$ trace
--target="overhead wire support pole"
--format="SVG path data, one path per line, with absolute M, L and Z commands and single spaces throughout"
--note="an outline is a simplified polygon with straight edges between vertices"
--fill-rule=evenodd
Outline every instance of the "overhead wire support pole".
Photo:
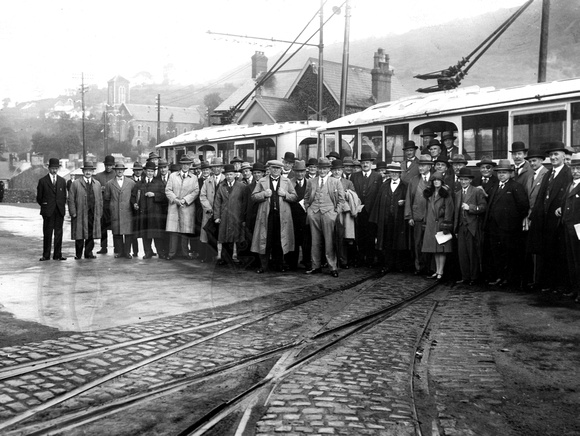
M 323 41 L 323 37 L 324 17 L 323 12 L 324 0 L 321 0 L 320 4 L 321 4 L 319 11 L 320 17 L 319 44 L 319 58 L 317 92 L 317 115 L 316 119 L 320 121 L 322 120 L 323 102 L 323 82 L 324 74 L 323 53 L 324 45 Z
M 345 22 L 344 41 L 343 46 L 342 69 L 341 89 L 340 98 L 340 108 L 339 112 L 341 117 L 346 116 L 346 100 L 348 88 L 348 79 L 349 57 L 349 45 L 350 23 L 350 11 L 349 0 L 346 0 L 345 13 Z
M 90 89 L 84 85 L 84 73 L 81 73 L 81 85 L 79 91 L 81 94 L 81 104 L 82 118 L 81 122 L 82 126 L 82 137 L 83 159 L 84 163 L 86 161 L 87 153 L 86 138 L 85 131 L 85 101 L 84 96 L 86 92 Z
M 538 83 L 546 82 L 547 66 L 548 43 L 549 31 L 550 0 L 543 0 L 542 7 L 541 23 L 540 42 L 539 54 L 538 75 Z

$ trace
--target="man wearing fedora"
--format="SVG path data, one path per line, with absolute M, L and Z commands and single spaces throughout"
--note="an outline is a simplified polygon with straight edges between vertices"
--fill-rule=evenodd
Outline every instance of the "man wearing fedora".
M 306 166 L 304 160 L 299 160 L 295 162 L 293 169 L 294 177 L 289 180 L 296 192 L 297 197 L 296 202 L 289 203 L 291 210 L 294 229 L 294 250 L 289 253 L 286 257 L 290 270 L 296 270 L 297 268 L 300 255 L 300 249 L 302 249 L 302 263 L 306 266 L 306 270 L 311 269 L 311 240 L 310 229 L 306 222 L 307 217 L 303 200 L 305 195 L 307 182 L 306 177 Z
M 294 187 L 288 178 L 281 176 L 283 165 L 281 161 L 274 160 L 269 163 L 270 174 L 258 180 L 251 197 L 252 201 L 258 204 L 258 210 L 253 235 L 251 251 L 260 255 L 261 266 L 256 272 L 260 274 L 272 269 L 285 272 L 288 268 L 283 256 L 294 250 L 294 231 L 290 203 L 297 201 L 297 197 Z
M 225 178 L 222 172 L 223 168 L 223 163 L 222 159 L 218 157 L 214 157 L 210 163 L 211 173 L 205 181 L 199 192 L 200 201 L 203 209 L 203 216 L 201 226 L 201 230 L 200 241 L 203 245 L 203 252 L 200 260 L 202 263 L 211 261 L 213 256 L 217 254 L 217 238 L 216 240 L 206 232 L 205 227 L 210 220 L 213 220 L 213 208 L 217 187 Z
M 413 140 L 409 140 L 404 142 L 403 149 L 404 156 L 404 160 L 401 166 L 402 167 L 401 180 L 408 184 L 411 179 L 419 174 L 418 165 L 418 160 L 416 153 L 418 147 Z
M 548 143 L 546 152 L 552 165 L 552 171 L 543 178 L 534 207 L 530 216 L 530 224 L 528 238 L 532 252 L 540 256 L 542 267 L 538 284 L 544 292 L 558 292 L 558 288 L 566 285 L 567 277 L 567 263 L 565 257 L 564 229 L 560 217 L 556 215 L 556 210 L 561 206 L 566 194 L 567 189 L 572 181 L 572 174 L 570 168 L 564 164 L 566 153 L 565 145 L 559 141 Z
M 131 177 L 135 183 L 141 181 L 144 176 L 143 173 L 143 168 L 142 164 L 138 161 L 136 161 L 133 165 L 132 169 L 133 173 L 132 177 Z
M 514 177 L 517 182 L 521 184 L 526 188 L 528 185 L 529 177 L 533 176 L 533 172 L 528 161 L 526 159 L 527 154 L 528 150 L 523 142 L 517 141 L 512 143 L 511 149 L 512 159 L 514 162 Z
M 140 237 L 143 241 L 143 245 L 145 254 L 143 259 L 150 259 L 154 254 L 152 247 L 152 241 L 155 241 L 155 246 L 160 258 L 164 258 L 167 253 L 167 248 L 164 240 L 166 221 L 166 215 L 163 210 L 167 205 L 168 200 L 165 194 L 165 187 L 161 179 L 154 177 L 155 169 L 155 165 L 152 161 L 148 161 L 145 166 L 145 171 L 144 178 L 135 184 L 133 188 L 132 197 L 133 206 L 135 213 L 135 219 L 133 243 Z M 134 244 L 133 245 L 133 253 L 137 253 Z
M 433 162 L 428 155 L 421 155 L 419 159 L 418 166 L 419 174 L 410 180 L 407 188 L 405 202 L 405 218 L 411 228 L 411 232 L 410 244 L 412 248 L 415 270 L 415 275 L 425 274 L 428 269 L 428 257 L 422 250 L 425 218 L 427 206 L 427 202 L 423 193 L 430 185 L 430 175 Z
M 199 194 L 199 184 L 196 176 L 189 173 L 189 170 L 194 160 L 184 154 L 180 160 L 181 170 L 171 174 L 165 188 L 165 193 L 168 199 L 168 215 L 166 225 L 166 231 L 169 232 L 169 247 L 167 260 L 171 260 L 175 258 L 180 246 L 182 255 L 189 259 L 193 259 L 193 256 L 189 254 L 188 245 L 188 237 L 194 234 L 195 206 L 195 200 Z
M 427 153 L 430 155 L 432 160 L 435 161 L 442 155 L 442 147 L 438 139 L 431 139 L 427 145 L 426 150 L 427 148 Z
M 352 157 L 348 156 L 346 156 L 343 160 L 342 158 L 344 168 L 343 169 L 343 177 L 347 179 L 348 180 L 350 180 L 351 175 L 353 174 L 354 166 L 354 161 Z
M 376 249 L 382 252 L 383 262 L 381 273 L 388 273 L 395 270 L 402 271 L 402 265 L 401 252 L 407 249 L 407 243 L 405 221 L 405 201 L 407 188 L 407 184 L 400 180 L 400 175 L 402 170 L 399 162 L 388 164 L 387 171 L 389 178 L 380 188 L 378 195 L 370 216 L 369 221 L 377 226 L 377 236 Z
M 565 293 L 571 297 L 575 297 L 575 302 L 580 304 L 580 152 L 572 155 L 570 163 L 570 167 L 572 175 L 572 180 L 569 186 L 567 187 L 561 207 L 557 212 L 561 217 L 564 229 L 564 236 L 566 251 L 566 256 L 568 263 L 568 269 L 570 284 L 570 292 Z
M 96 254 L 107 254 L 108 250 L 108 236 L 107 231 L 110 230 L 111 224 L 110 208 L 107 203 L 103 203 L 103 209 L 100 228 L 101 229 L 100 242 L 101 249 Z M 105 167 L 104 171 L 97 173 L 94 177 L 95 180 L 99 182 L 102 190 L 101 196 L 103 196 L 106 184 L 111 180 L 115 178 L 115 173 L 113 169 L 115 162 L 114 156 L 110 155 L 106 155 L 103 163 Z
M 354 173 L 351 177 L 356 192 L 363 206 L 363 208 L 357 216 L 356 223 L 356 231 L 358 247 L 358 263 L 361 265 L 373 266 L 375 255 L 375 236 L 373 231 L 369 225 L 369 218 L 377 196 L 380 187 L 382 183 L 382 179 L 380 175 L 372 170 L 372 164 L 375 159 L 368 153 L 361 153 L 360 163 L 362 171 Z
M 53 260 L 67 260 L 62 255 L 62 242 L 64 217 L 66 210 L 67 189 L 65 180 L 57 174 L 60 164 L 59 159 L 55 158 L 50 158 L 48 168 L 49 173 L 38 181 L 36 200 L 41 208 L 40 213 L 43 218 L 43 254 L 39 261 L 45 261 L 50 259 L 53 233 L 54 233 L 54 245 Z
M 134 219 L 134 223 L 133 227 L 134 231 L 134 236 L 131 243 L 132 247 L 132 257 L 138 257 L 139 248 L 138 238 L 142 236 L 137 236 L 139 233 L 139 225 L 138 214 L 135 214 Z M 132 171 L 133 169 L 133 174 L 131 178 L 137 186 L 144 178 L 144 172 L 142 164 L 138 161 L 133 163 Z
M 434 165 L 433 167 L 435 171 L 441 172 L 443 176 L 443 183 L 448 187 L 450 192 L 453 193 L 455 192 L 455 176 L 453 172 L 452 168 L 450 168 L 450 162 L 448 157 L 441 154 L 433 161 Z
M 312 238 L 312 268 L 306 271 L 307 274 L 316 274 L 322 272 L 322 258 L 324 253 L 333 277 L 338 277 L 338 262 L 334 245 L 335 233 L 335 226 L 337 217 L 344 209 L 345 198 L 342 183 L 338 179 L 331 177 L 330 172 L 331 162 L 325 158 L 320 158 L 318 162 L 319 176 L 308 181 L 304 198 L 304 204 L 307 214 L 307 220 L 310 226 Z M 373 173 L 379 178 L 379 174 Z
M 71 239 L 75 240 L 75 259 L 78 260 L 82 258 L 83 252 L 86 259 L 93 259 L 97 257 L 93 254 L 94 244 L 94 237 L 101 235 L 101 219 L 103 211 L 103 199 L 102 188 L 99 182 L 93 179 L 93 173 L 96 169 L 91 162 L 85 162 L 82 168 L 83 176 L 76 179 L 71 185 L 68 201 L 69 213 L 71 217 Z
M 375 164 L 375 171 L 381 175 L 382 184 L 383 182 L 384 184 L 386 180 L 387 181 L 389 177 L 387 171 L 387 163 L 384 161 L 376 161 Z
M 236 180 L 240 179 L 241 182 L 242 174 L 241 168 L 243 163 L 243 159 L 236 155 L 231 159 L 229 163 L 234 166 L 234 171 Z
M 461 278 L 457 283 L 458 285 L 463 283 L 473 285 L 479 278 L 481 267 L 482 222 L 487 206 L 485 194 L 482 190 L 474 188 L 471 184 L 474 176 L 469 168 L 465 167 L 459 170 L 457 174 L 459 182 L 459 188 L 455 194 L 455 206 L 454 228 L 457 239 L 457 247 Z
M 282 160 L 284 167 L 282 171 L 282 175 L 290 179 L 291 178 L 295 177 L 293 170 L 296 160 L 294 153 L 290 152 L 286 152 Z
M 461 170 L 467 166 L 468 162 L 466 158 L 465 158 L 463 154 L 455 154 L 450 161 L 454 176 L 454 187 L 455 187 L 454 191 L 457 192 L 462 188 L 458 178 L 458 175 Z
M 160 157 L 156 152 L 150 152 L 148 156 L 147 162 L 152 162 L 156 167 L 157 168 L 159 167 L 159 163 Z M 154 173 L 154 177 L 157 177 L 158 173 L 158 169 L 156 169 Z
M 430 145 L 431 141 L 437 138 L 438 134 L 434 132 L 431 128 L 427 127 L 425 127 L 422 131 L 421 135 L 420 135 L 422 139 L 422 152 L 424 153 L 428 153 L 429 143 Z M 439 143 L 438 139 L 436 143 Z
M 511 284 L 518 287 L 522 285 L 521 281 L 523 277 L 522 260 L 524 253 L 522 245 L 522 227 L 523 219 L 528 215 L 529 203 L 528 198 L 522 185 L 513 180 L 513 168 L 509 159 L 500 159 L 499 164 L 495 167 L 499 183 L 490 190 L 488 208 L 485 219 L 485 231 L 489 241 L 491 265 L 490 285 L 504 285 Z
M 310 158 L 307 163 L 306 167 L 307 167 L 306 179 L 309 180 L 307 179 L 315 178 L 318 174 L 318 169 L 317 164 L 318 166 L 318 160 L 315 158 Z
M 135 202 L 131 197 L 135 183 L 132 179 L 124 176 L 124 172 L 126 168 L 124 164 L 119 162 L 115 165 L 114 169 L 116 177 L 108 182 L 105 187 L 104 198 L 104 203 L 109 205 L 111 217 L 111 226 L 115 251 L 115 258 L 123 258 L 131 259 L 131 244 L 133 236 L 133 205 Z
M 446 131 L 442 133 L 441 141 L 443 146 L 442 149 L 442 154 L 447 156 L 451 160 L 455 155 L 459 154 L 459 149 L 454 143 L 456 136 L 452 133 L 454 132 Z

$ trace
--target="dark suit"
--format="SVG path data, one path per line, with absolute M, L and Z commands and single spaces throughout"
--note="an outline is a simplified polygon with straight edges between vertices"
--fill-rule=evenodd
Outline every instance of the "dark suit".
M 490 178 L 486 181 L 488 182 L 484 182 L 481 174 L 479 174 L 475 175 L 473 180 L 472 182 L 472 186 L 479 187 L 477 186 L 482 186 L 487 195 L 489 196 L 492 189 L 495 185 L 496 187 L 499 182 L 499 181 L 497 177 L 493 172 Z
M 488 209 L 485 220 L 486 235 L 489 239 L 492 259 L 492 270 L 493 278 L 507 280 L 515 284 L 519 285 L 518 281 L 522 279 L 521 263 L 523 252 L 521 245 L 523 219 L 528 215 L 529 203 L 524 187 L 512 179 L 509 179 L 501 190 L 499 183 L 493 187 L 490 193 Z
M 402 181 L 408 184 L 413 177 L 419 175 L 419 167 L 418 163 L 419 159 L 415 156 L 411 161 L 406 160 L 401 163 L 402 170 L 401 177 Z M 410 166 L 407 162 L 411 162 Z
M 515 174 L 514 179 L 523 186 L 526 190 L 531 176 L 533 179 L 534 171 L 531 167 L 530 163 L 528 161 L 524 161 L 523 165 L 518 169 L 515 170 Z
M 382 177 L 378 172 L 371 171 L 369 177 L 365 177 L 363 170 L 352 175 L 350 180 L 352 181 L 356 192 L 364 207 L 360 213 L 356 216 L 356 230 L 359 258 L 359 263 L 370 265 L 374 263 L 375 241 L 375 231 L 370 228 L 369 223 L 370 214 L 373 208 L 380 188 L 382 184 Z
M 60 176 L 56 175 L 56 184 L 53 184 L 49 173 L 38 181 L 36 202 L 41 206 L 40 214 L 43 218 L 43 257 L 49 260 L 51 249 L 53 231 L 54 233 L 54 249 L 53 258 L 57 259 L 62 257 L 62 246 L 63 226 L 67 194 L 66 181 Z
M 311 264 L 311 247 L 310 228 L 307 224 L 307 214 L 303 206 L 299 202 L 303 200 L 306 190 L 307 182 L 306 178 L 302 180 L 302 187 L 295 178 L 291 178 L 290 181 L 296 192 L 297 196 L 297 201 L 290 204 L 294 230 L 295 245 L 294 250 L 286 255 L 287 262 L 291 270 L 297 269 L 299 257 L 300 247 L 302 247 L 303 258 L 302 263 L 310 270 Z
M 556 217 L 555 210 L 561 206 L 568 187 L 572 180 L 571 169 L 563 164 L 558 175 L 551 180 L 551 172 L 544 175 L 533 210 L 530 215 L 529 241 L 532 253 L 541 255 L 542 272 L 540 270 L 539 285 L 549 287 L 561 285 L 567 280 L 566 263 L 564 256 L 565 251 L 564 232 L 560 217 Z
M 563 199 L 562 208 L 562 222 L 564 227 L 564 231 L 566 251 L 566 256 L 568 263 L 568 269 L 571 287 L 573 291 L 580 295 L 580 240 L 577 235 L 574 225 L 580 224 L 580 183 L 573 188 L 573 184 L 570 184 Z

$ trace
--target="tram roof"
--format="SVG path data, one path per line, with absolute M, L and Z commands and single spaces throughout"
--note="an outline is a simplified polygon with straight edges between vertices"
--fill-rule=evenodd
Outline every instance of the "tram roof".
M 327 123 L 320 121 L 297 121 L 290 122 L 249 126 L 234 124 L 206 127 L 202 129 L 189 131 L 175 137 L 171 138 L 156 146 L 156 148 L 161 148 L 198 143 L 233 140 L 240 140 L 246 138 L 252 138 L 277 135 L 311 129 L 315 130 L 323 127 Z
M 427 94 L 416 95 L 389 102 L 379 103 L 364 110 L 332 121 L 317 130 L 324 131 L 352 127 L 358 127 L 371 124 L 416 118 L 427 118 L 457 112 L 462 112 L 481 109 L 490 109 L 507 106 L 511 106 L 534 102 L 555 100 L 567 95 L 575 95 L 580 96 L 580 79 L 567 79 L 548 83 L 542 83 L 499 89 L 492 87 L 482 88 L 475 86 Z

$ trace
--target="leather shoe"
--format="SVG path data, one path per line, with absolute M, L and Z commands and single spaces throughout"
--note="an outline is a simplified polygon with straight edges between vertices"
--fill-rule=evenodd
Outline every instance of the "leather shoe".
M 330 274 L 332 275 L 330 276 L 337 278 L 338 276 L 338 271 L 336 270 L 332 270 Z
M 151 259 L 152 257 L 152 255 L 150 254 L 145 254 L 147 255 L 143 256 L 143 259 Z
M 169 256 L 168 254 L 165 259 L 169 261 L 173 260 L 174 258 L 174 256 Z
M 265 272 L 263 268 L 258 268 L 256 271 L 257 274 L 263 274 Z
M 50 260 L 50 259 L 43 256 L 43 257 L 40 258 L 39 261 L 45 261 Z
M 61 261 L 65 261 L 67 258 L 60 256 L 61 257 L 56 257 L 52 259 L 54 260 Z
M 304 273 L 307 274 L 318 274 L 322 272 L 321 268 L 314 268 L 309 270 L 308 270 Z
M 502 280 L 503 279 L 499 278 L 494 281 L 489 282 L 488 285 L 493 286 L 499 285 L 502 281 Z
M 95 255 L 91 254 L 90 255 L 86 255 L 85 258 L 86 259 L 95 259 L 96 257 Z
M 222 266 L 226 264 L 226 261 L 222 259 L 218 259 L 216 262 L 216 263 L 218 266 Z M 188 259 L 193 259 L 193 256 L 188 256 Z
M 106 254 L 108 253 L 108 249 L 106 248 L 101 248 L 98 252 L 97 250 L 97 254 Z
M 134 257 L 129 254 L 122 256 L 125 257 L 127 259 L 131 259 Z
M 462 284 L 466 284 L 466 280 L 462 280 L 464 279 L 460 280 L 459 280 L 454 283 L 457 285 Z
M 80 256 L 75 256 L 74 259 L 76 260 L 80 260 L 83 258 Z

